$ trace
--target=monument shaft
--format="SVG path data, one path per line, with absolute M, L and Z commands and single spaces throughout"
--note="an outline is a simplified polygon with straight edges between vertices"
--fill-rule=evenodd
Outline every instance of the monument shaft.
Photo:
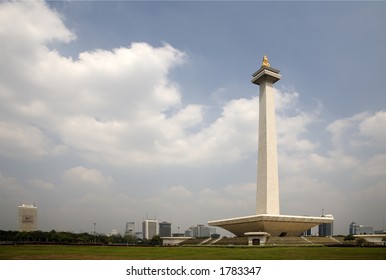
M 252 83 L 256 84 L 260 86 L 259 99 L 259 125 L 258 148 L 258 168 L 257 189 L 256 210 L 256 214 L 262 214 L 279 215 L 279 188 L 278 171 L 277 148 L 276 135 L 275 112 L 275 93 L 273 84 L 281 78 L 278 70 L 271 68 L 266 57 L 264 57 L 263 64 L 259 70 L 253 74 Z
M 275 101 L 273 84 L 267 80 L 260 83 L 259 106 L 259 127 L 258 150 L 258 172 L 257 189 L 256 214 L 266 214 L 279 215 L 279 188 L 278 175 L 277 152 L 275 121 Z

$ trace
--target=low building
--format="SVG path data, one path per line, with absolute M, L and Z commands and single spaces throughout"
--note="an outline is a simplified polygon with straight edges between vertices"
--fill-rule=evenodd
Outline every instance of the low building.
M 186 230 L 185 231 L 185 237 L 193 237 L 193 232 L 192 227 L 190 228 Z
M 365 235 L 374 234 L 374 230 L 373 227 L 368 226 L 364 226 L 356 223 L 357 222 L 352 222 L 349 226 L 349 234 L 352 235 Z
M 192 227 L 185 231 L 185 236 L 188 237 L 193 237 L 197 238 L 206 237 L 211 237 L 211 235 L 216 234 L 216 228 L 212 227 L 204 226 L 206 225 L 199 224 L 199 225 Z

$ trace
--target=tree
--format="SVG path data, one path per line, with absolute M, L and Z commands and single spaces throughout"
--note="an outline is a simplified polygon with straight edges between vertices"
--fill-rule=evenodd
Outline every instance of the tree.
M 366 242 L 365 238 L 358 238 L 357 241 L 357 245 L 360 246 L 364 246 Z
M 162 240 L 158 235 L 154 235 L 156 236 L 153 236 L 150 242 L 150 244 L 154 246 L 158 245 L 162 245 Z
M 355 237 L 351 234 L 348 235 L 344 237 L 344 241 L 351 241 L 355 240 Z

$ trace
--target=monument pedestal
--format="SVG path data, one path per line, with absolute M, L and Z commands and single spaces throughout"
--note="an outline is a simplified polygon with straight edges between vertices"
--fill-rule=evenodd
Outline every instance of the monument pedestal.
M 207 225 L 220 227 L 238 236 L 244 236 L 248 232 L 266 232 L 273 236 L 299 236 L 307 230 L 320 224 L 325 223 L 332 223 L 334 219 L 329 217 L 296 216 L 286 215 L 271 215 L 259 214 L 261 215 L 256 215 L 227 219 L 213 221 L 209 221 Z

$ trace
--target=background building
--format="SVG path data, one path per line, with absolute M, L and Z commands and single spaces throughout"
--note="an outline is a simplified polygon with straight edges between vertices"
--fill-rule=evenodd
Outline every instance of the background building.
M 171 223 L 167 222 L 163 221 L 165 222 L 159 223 L 159 236 L 162 237 L 170 237 L 172 236 L 171 231 Z
M 127 222 L 126 225 L 125 231 L 125 235 L 130 235 L 134 236 L 135 234 L 135 223 L 133 222 Z
M 27 232 L 32 231 L 36 231 L 37 229 L 37 207 L 34 205 L 21 204 L 18 208 L 19 231 L 23 231 Z
M 193 232 L 192 227 L 190 228 L 186 230 L 185 231 L 185 237 L 193 237 Z
M 142 224 L 142 228 L 143 238 L 146 239 L 150 239 L 155 236 L 158 235 L 158 224 L 157 220 L 152 220 L 146 219 Z
M 203 225 L 197 225 L 197 226 L 192 228 L 193 232 L 193 237 L 209 237 L 210 235 L 209 231 L 209 227 L 207 227 Z
M 323 223 L 318 226 L 318 235 L 322 237 L 331 236 L 333 236 L 333 222 L 331 223 Z M 333 215 L 329 214 L 325 215 L 320 216 L 323 217 L 332 218 L 333 220 Z
M 107 236 L 120 236 L 119 231 L 118 233 L 117 229 L 112 229 L 111 233 Z
M 185 231 L 185 236 L 188 237 L 209 237 L 213 234 L 216 234 L 216 229 L 213 227 L 209 227 L 201 224 L 193 227 L 191 227 Z
M 352 235 L 372 234 L 374 234 L 374 230 L 373 227 L 366 226 L 360 225 L 355 222 L 352 222 L 349 227 L 349 234 Z

